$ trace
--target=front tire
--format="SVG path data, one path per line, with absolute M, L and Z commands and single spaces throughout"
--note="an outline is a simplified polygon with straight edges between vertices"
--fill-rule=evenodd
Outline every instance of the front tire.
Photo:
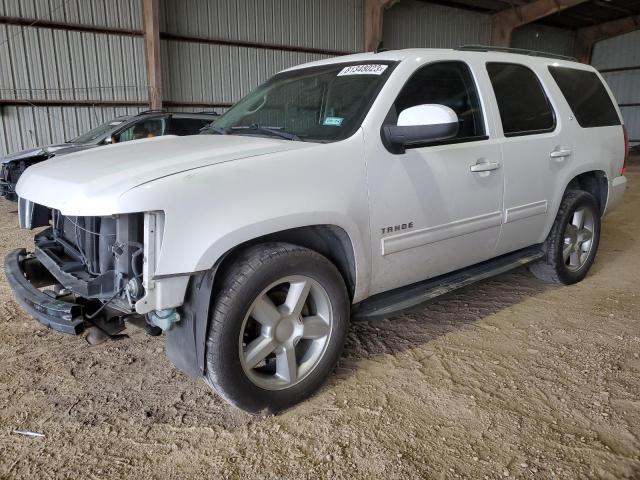
M 544 257 L 530 266 L 530 271 L 538 278 L 544 281 L 568 285 L 576 283 L 585 278 L 594 261 L 599 244 L 601 224 L 601 216 L 599 207 L 595 199 L 590 193 L 579 190 L 568 190 L 562 201 L 554 223 L 548 237 L 543 245 Z
M 309 249 L 283 243 L 270 243 L 248 247 L 222 274 L 222 279 L 213 293 L 212 314 L 207 341 L 207 362 L 206 381 L 227 401 L 250 413 L 278 412 L 300 402 L 315 392 L 334 368 L 339 358 L 347 335 L 349 319 L 349 299 L 343 279 L 334 265 L 321 255 Z

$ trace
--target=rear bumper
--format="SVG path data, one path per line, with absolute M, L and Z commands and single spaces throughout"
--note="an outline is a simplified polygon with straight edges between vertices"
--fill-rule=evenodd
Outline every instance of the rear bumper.
M 14 291 L 16 299 L 23 309 L 38 321 L 49 328 L 63 333 L 78 334 L 84 330 L 84 309 L 82 305 L 65 302 L 56 299 L 37 289 L 38 279 L 50 275 L 35 257 L 27 255 L 25 249 L 18 249 L 9 253 L 5 259 L 5 274 L 9 284 Z
M 627 180 L 625 176 L 618 176 L 611 181 L 609 188 L 609 193 L 606 207 L 605 211 L 605 215 L 607 214 L 617 207 L 622 201 L 624 193 L 626 188 Z

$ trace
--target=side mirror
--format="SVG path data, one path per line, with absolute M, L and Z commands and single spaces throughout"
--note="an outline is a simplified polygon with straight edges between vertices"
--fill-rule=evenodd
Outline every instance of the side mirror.
M 405 149 L 431 142 L 435 142 L 454 138 L 458 135 L 459 127 L 459 120 L 457 114 L 447 106 L 435 104 L 426 104 L 408 108 L 402 111 L 398 118 L 397 125 L 383 125 L 381 133 L 383 141 L 389 150 L 395 153 L 404 153 Z
M 113 136 L 108 137 L 104 140 L 104 144 L 106 145 L 118 143 L 118 137 L 115 135 L 111 135 Z

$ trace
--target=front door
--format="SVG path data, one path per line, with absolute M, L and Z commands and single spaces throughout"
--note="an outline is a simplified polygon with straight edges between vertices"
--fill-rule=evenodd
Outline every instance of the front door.
M 458 137 L 445 143 L 423 145 L 409 149 L 403 155 L 385 151 L 368 154 L 373 267 L 372 272 L 371 295 L 439 275 L 494 257 L 502 221 L 503 174 L 500 143 L 488 136 L 487 122 L 479 98 L 476 82 L 468 65 L 458 60 L 426 64 L 416 71 L 403 87 L 385 120 L 385 124 L 395 124 L 399 113 L 409 107 L 425 104 L 441 104 L 452 108 L 458 116 L 460 124 Z

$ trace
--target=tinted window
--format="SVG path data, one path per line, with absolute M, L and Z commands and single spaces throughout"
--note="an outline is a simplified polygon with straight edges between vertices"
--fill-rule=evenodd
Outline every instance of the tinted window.
M 211 123 L 216 119 L 214 117 L 210 120 L 201 119 L 181 118 L 177 118 L 173 117 L 171 121 L 171 134 L 182 136 L 187 135 L 194 135 L 200 133 L 200 130 Z
M 549 101 L 537 77 L 532 70 L 522 65 L 503 63 L 487 63 L 487 69 L 496 97 L 505 136 L 512 136 L 532 134 L 553 130 L 555 126 L 555 117 Z
M 426 104 L 438 104 L 448 106 L 457 113 L 459 121 L 459 128 L 458 139 L 468 139 L 485 136 L 485 132 L 482 111 L 473 79 L 470 71 L 467 65 L 461 62 L 440 62 L 423 67 L 416 71 L 402 89 L 388 115 L 385 124 L 397 124 L 398 115 L 404 110 L 414 106 Z
M 562 67 L 549 67 L 550 72 L 560 88 L 580 126 L 585 128 L 620 125 L 620 119 L 610 97 L 600 79 L 594 72 Z

